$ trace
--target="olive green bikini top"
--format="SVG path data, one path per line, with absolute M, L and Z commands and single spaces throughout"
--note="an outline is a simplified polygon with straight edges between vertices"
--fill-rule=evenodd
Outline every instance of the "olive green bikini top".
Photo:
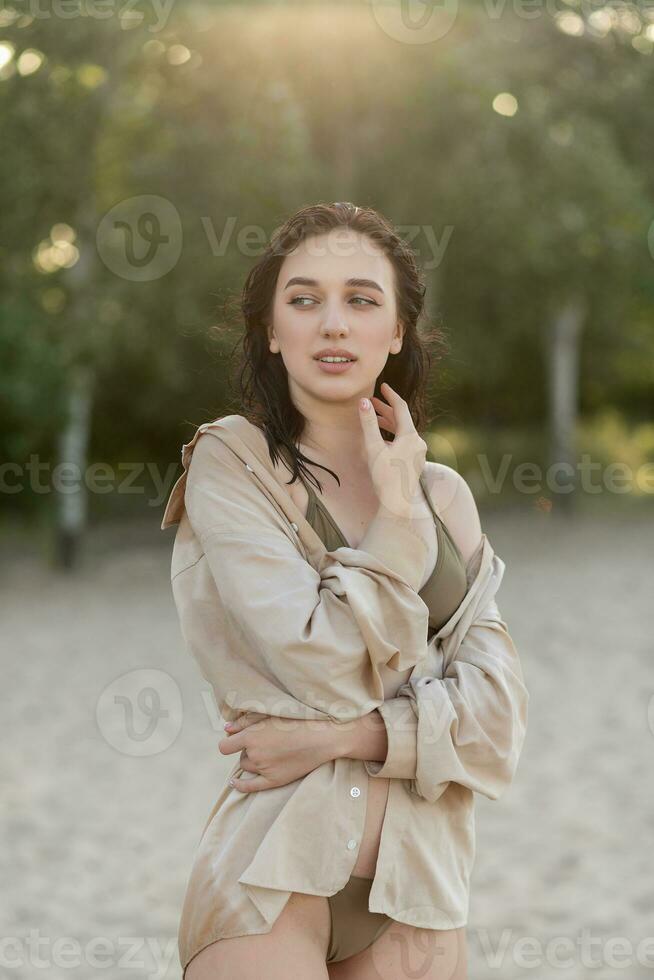
M 465 563 L 459 549 L 435 510 L 425 485 L 423 472 L 420 477 L 420 485 L 434 517 L 437 535 L 438 553 L 435 566 L 429 578 L 418 593 L 429 609 L 429 626 L 438 631 L 450 618 L 459 606 L 467 591 L 467 580 Z M 308 492 L 309 499 L 306 517 L 329 551 L 339 547 L 350 547 L 344 535 L 310 483 L 303 480 Z

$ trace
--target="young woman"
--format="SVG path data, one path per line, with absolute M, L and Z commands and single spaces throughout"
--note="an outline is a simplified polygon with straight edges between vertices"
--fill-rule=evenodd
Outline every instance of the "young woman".
M 172 586 L 186 644 L 212 686 L 227 726 L 219 751 L 239 756 L 204 828 L 187 888 L 178 937 L 185 980 L 286 978 L 291 971 L 306 980 L 414 977 L 418 958 L 422 980 L 465 980 L 468 886 L 474 855 L 474 792 L 496 800 L 514 776 L 526 730 L 528 697 L 518 655 L 494 599 L 505 568 L 483 532 L 471 490 L 453 468 L 425 461 L 423 396 L 430 356 L 418 331 L 425 289 L 411 251 L 379 213 L 347 204 L 303 208 L 279 230 L 246 281 L 242 306 L 245 324 L 241 412 L 203 424 L 182 451 L 183 472 L 171 494 L 161 526 L 179 523 L 172 559 Z M 326 472 L 323 485 L 311 471 L 314 466 Z

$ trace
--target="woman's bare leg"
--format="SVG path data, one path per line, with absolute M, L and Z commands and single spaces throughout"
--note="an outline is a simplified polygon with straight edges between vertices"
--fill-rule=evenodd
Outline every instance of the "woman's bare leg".
M 225 939 L 213 943 L 194 956 L 186 969 L 185 980 L 284 980 L 296 976 L 302 980 L 328 980 L 326 962 L 330 933 L 330 914 L 327 898 L 294 892 L 269 933 Z
M 329 980 L 416 980 L 468 980 L 466 927 L 448 930 L 427 930 L 394 921 L 371 946 L 352 956 L 339 962 L 327 965 Z

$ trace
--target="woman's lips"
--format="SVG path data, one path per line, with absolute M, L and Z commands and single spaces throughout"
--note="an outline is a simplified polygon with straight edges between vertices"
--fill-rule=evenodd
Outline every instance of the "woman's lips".
M 325 362 L 318 359 L 315 359 L 320 369 L 326 373 L 333 374 L 339 374 L 344 373 L 351 368 L 352 368 L 356 361 L 342 362 Z

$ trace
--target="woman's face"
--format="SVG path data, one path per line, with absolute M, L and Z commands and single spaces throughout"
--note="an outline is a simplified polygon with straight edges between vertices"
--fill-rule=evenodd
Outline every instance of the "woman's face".
M 323 235 L 307 238 L 283 260 L 276 286 L 272 324 L 268 331 L 270 352 L 280 353 L 289 376 L 289 389 L 295 404 L 301 407 L 310 399 L 343 403 L 374 394 L 375 382 L 385 366 L 389 353 L 397 353 L 401 347 L 402 336 L 394 290 L 394 269 L 388 258 L 369 238 L 342 226 Z M 317 357 L 324 349 L 344 350 L 355 359 L 352 363 L 339 365 L 322 363 Z

